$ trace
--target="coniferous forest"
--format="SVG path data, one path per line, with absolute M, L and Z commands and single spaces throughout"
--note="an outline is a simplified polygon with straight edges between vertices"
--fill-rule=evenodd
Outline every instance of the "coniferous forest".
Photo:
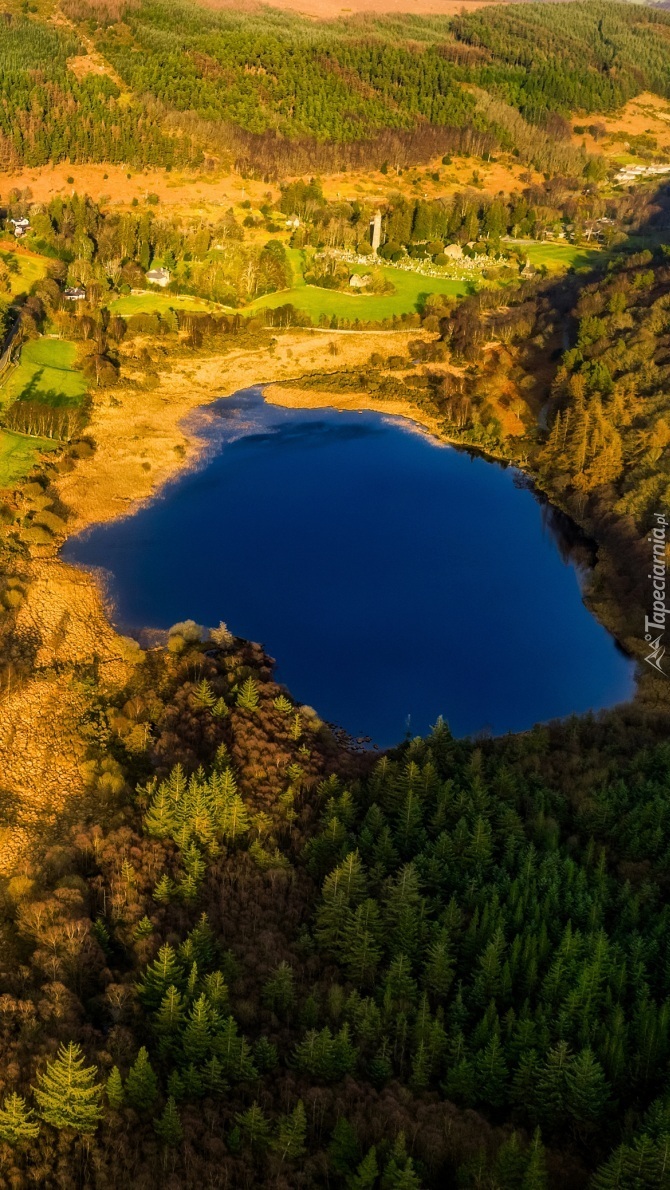
M 561 120 L 574 109 L 590 115 L 611 111 L 646 88 L 666 96 L 670 61 L 670 18 L 662 10 L 621 4 L 523 4 L 448 18 L 364 17 L 317 25 L 271 10 L 261 15 L 220 12 L 172 2 L 109 4 L 104 0 L 64 0 L 62 10 L 70 24 L 39 22 L 27 12 L 7 12 L 0 33 L 3 102 L 0 113 L 0 167 L 62 160 L 126 162 L 138 165 L 198 164 L 206 155 L 237 157 L 266 172 L 299 159 L 300 146 L 330 144 L 330 164 L 358 161 L 355 145 L 365 142 L 367 163 L 377 141 L 386 157 L 390 146 L 411 145 L 410 131 L 422 138 L 439 129 L 443 147 L 517 148 L 508 110 L 561 139 Z M 94 42 L 118 75 L 90 73 L 79 79 L 66 64 L 83 50 L 77 27 Z

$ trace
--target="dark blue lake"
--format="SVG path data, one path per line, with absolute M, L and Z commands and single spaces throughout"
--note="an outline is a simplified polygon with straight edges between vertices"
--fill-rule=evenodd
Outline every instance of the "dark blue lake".
M 458 736 L 488 728 L 495 733 L 528 728 L 538 721 L 611 705 L 633 694 L 633 667 L 582 603 L 579 574 L 559 519 L 519 482 L 518 473 L 436 442 L 407 421 L 370 412 L 286 409 L 265 403 L 258 388 L 215 403 L 202 418 L 210 447 L 200 467 L 165 487 L 161 496 L 129 518 L 102 525 L 67 543 L 65 559 L 108 571 L 116 622 L 125 632 L 166 627 L 187 617 L 212 627 L 223 619 L 235 634 L 261 642 L 278 662 L 277 676 L 298 700 L 314 706 L 324 718 L 385 747 L 399 741 L 407 730 L 423 734 L 441 713 Z

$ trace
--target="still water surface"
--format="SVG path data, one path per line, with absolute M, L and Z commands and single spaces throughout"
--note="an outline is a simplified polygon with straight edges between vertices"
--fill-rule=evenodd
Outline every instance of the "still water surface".
M 458 736 L 489 728 L 495 733 L 528 728 L 537 721 L 612 705 L 633 693 L 633 667 L 582 603 L 578 568 L 566 546 L 565 525 L 519 483 L 516 472 L 437 443 L 407 421 L 370 412 L 285 409 L 265 403 L 258 388 L 218 402 L 198 417 L 210 446 L 200 467 L 166 486 L 161 496 L 126 519 L 99 526 L 68 542 L 63 554 L 68 560 L 107 571 L 117 624 L 127 632 L 168 626 L 187 617 L 211 626 L 223 619 L 235 634 L 262 642 L 278 663 L 277 675 L 300 701 L 314 705 L 323 717 L 384 747 L 399 741 L 407 730 L 419 735 L 442 713 Z

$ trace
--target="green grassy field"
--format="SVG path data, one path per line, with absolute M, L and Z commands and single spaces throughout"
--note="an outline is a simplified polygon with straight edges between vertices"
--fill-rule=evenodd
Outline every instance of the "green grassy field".
M 29 473 L 35 462 L 39 453 L 56 449 L 58 444 L 52 441 L 31 437 L 2 429 L 0 433 L 0 488 L 6 488 L 11 487 Z
M 422 297 L 431 293 L 444 293 L 454 296 L 464 295 L 470 291 L 470 283 L 466 281 L 427 277 L 386 266 L 382 270 L 395 288 L 395 293 L 387 295 L 371 295 L 334 291 L 306 285 L 302 273 L 302 252 L 289 248 L 288 253 L 293 272 L 293 286 L 289 289 L 258 298 L 248 306 L 239 308 L 240 313 L 280 306 L 290 303 L 309 314 L 315 322 L 323 315 L 351 320 L 376 321 L 415 311 L 420 307 Z M 163 312 L 171 308 L 204 312 L 208 310 L 222 312 L 231 309 L 195 296 L 148 292 L 120 297 L 109 305 L 113 313 L 126 317 L 139 313 Z M 364 267 L 356 267 L 354 271 L 365 272 Z
M 48 260 L 36 254 L 27 255 L 23 253 L 14 252 L 10 242 L 2 241 L 0 245 L 0 262 L 8 268 L 12 295 L 29 291 L 33 283 L 45 276 Z
M 563 243 L 535 241 L 523 243 L 523 251 L 535 268 L 546 267 L 549 272 L 559 272 L 564 271 L 571 267 L 579 268 L 593 265 L 601 249 L 596 247 L 592 249 L 585 249 L 570 243 Z
M 286 251 L 293 274 L 293 288 L 305 287 L 303 272 L 306 262 L 306 254 L 304 249 L 289 248 Z
M 428 277 L 387 266 L 382 267 L 383 273 L 395 288 L 395 292 L 387 295 L 348 293 L 306 285 L 292 260 L 294 271 L 294 288 L 258 298 L 248 309 L 274 308 L 290 303 L 309 314 L 315 323 L 323 315 L 330 317 L 335 316 L 349 320 L 378 321 L 418 310 L 425 296 L 432 293 L 441 293 L 453 296 L 461 296 L 471 292 L 472 285 L 469 281 Z M 353 271 L 366 272 L 362 266 Z
M 30 341 L 23 346 L 18 367 L 10 371 L 6 379 L 0 386 L 0 401 L 5 406 L 19 398 L 44 401 L 55 407 L 79 405 L 87 392 L 87 383 L 81 372 L 75 369 L 76 347 L 74 343 L 57 339 L 42 338 Z
M 139 313 L 162 313 L 171 308 L 200 312 L 228 310 L 228 308 L 195 296 L 149 291 L 143 293 L 122 296 L 110 303 L 110 311 L 115 314 L 126 317 Z

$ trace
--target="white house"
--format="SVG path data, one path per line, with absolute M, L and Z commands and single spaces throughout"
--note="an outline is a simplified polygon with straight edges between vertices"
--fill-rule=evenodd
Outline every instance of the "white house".
M 170 274 L 168 270 L 161 267 L 160 267 L 149 270 L 146 274 L 146 279 L 152 284 L 157 285 L 163 288 L 167 286 L 170 282 Z
M 349 285 L 351 288 L 361 290 L 368 287 L 371 279 L 369 275 L 352 274 L 349 280 Z
M 64 296 L 67 300 L 74 301 L 86 300 L 86 289 L 81 286 L 74 286 L 72 287 L 66 287 L 64 291 Z
M 294 230 L 298 229 L 300 226 L 300 219 L 298 215 L 291 215 L 286 221 L 286 228 Z
M 23 236 L 26 231 L 30 229 L 30 222 L 28 218 L 23 217 L 17 220 L 13 219 L 8 220 L 14 226 L 14 234 L 17 239 Z

